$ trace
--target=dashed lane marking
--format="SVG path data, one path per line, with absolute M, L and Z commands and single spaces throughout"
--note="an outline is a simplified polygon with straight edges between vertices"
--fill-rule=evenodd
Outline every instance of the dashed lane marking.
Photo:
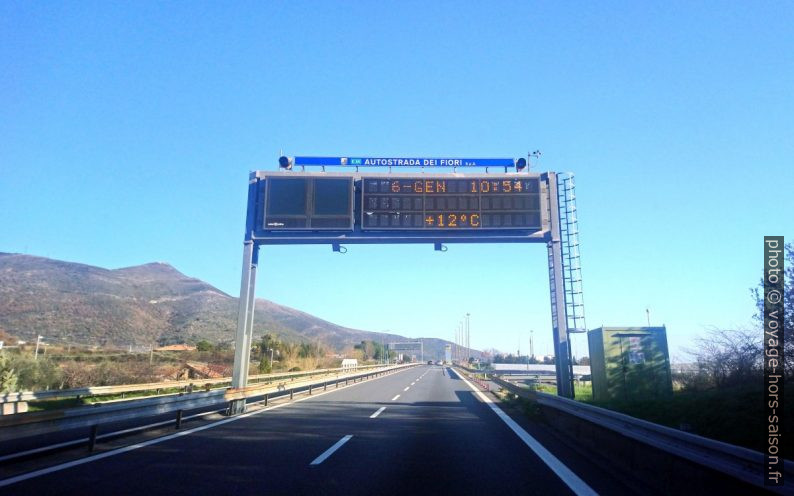
M 329 457 L 342 446 L 354 436 L 350 435 L 346 435 L 310 463 L 311 466 L 319 465 Z

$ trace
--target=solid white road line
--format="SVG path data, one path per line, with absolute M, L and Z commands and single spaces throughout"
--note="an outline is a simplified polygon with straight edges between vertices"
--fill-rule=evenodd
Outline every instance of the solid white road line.
M 350 435 L 346 435 L 338 441 L 332 446 L 311 462 L 310 465 L 319 465 L 329 457 L 337 450 L 354 436 Z
M 376 412 L 372 414 L 369 418 L 375 418 L 381 413 L 385 410 L 386 407 L 380 407 Z
M 399 394 L 397 395 L 394 397 L 393 397 L 391 401 L 395 401 L 396 400 L 401 396 Z
M 572 471 L 506 414 L 488 397 L 484 394 L 461 375 L 455 372 L 462 381 L 499 417 L 531 450 L 578 496 L 597 496 L 599 495 Z
M 158 438 L 116 449 L 103 453 L 60 464 L 0 480 L 0 488 L 19 482 L 66 469 L 135 450 L 201 431 L 219 426 L 265 412 L 304 401 L 370 382 L 368 380 L 335 389 L 317 393 L 313 395 L 246 413 L 194 428 Z M 376 380 L 391 376 L 391 374 L 371 379 Z M 399 369 L 396 373 L 403 372 Z

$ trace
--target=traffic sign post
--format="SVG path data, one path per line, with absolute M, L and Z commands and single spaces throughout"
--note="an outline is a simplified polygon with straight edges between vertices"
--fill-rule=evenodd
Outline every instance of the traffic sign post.
M 232 388 L 244 388 L 247 383 L 253 328 L 255 300 L 254 296 L 259 246 L 274 244 L 330 244 L 336 252 L 348 244 L 430 243 L 438 249 L 448 243 L 547 243 L 558 390 L 560 396 L 572 397 L 573 393 L 562 247 L 557 177 L 556 173 L 532 173 L 524 170 L 526 159 L 369 158 L 365 157 L 281 157 L 281 171 L 255 171 L 250 174 L 243 261 Z M 358 173 L 358 167 L 401 167 L 442 168 L 505 167 L 505 173 Z M 245 412 L 245 400 L 235 400 L 228 411 L 233 414 Z M 320 166 L 323 172 L 291 171 L 294 166 Z M 355 168 L 356 172 L 325 172 L 325 167 Z

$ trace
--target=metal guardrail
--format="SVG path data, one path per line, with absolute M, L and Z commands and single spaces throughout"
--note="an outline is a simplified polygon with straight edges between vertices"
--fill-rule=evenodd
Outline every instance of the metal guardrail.
M 583 420 L 613 431 L 637 441 L 757 486 L 777 492 L 784 493 L 783 489 L 763 485 L 763 468 L 765 464 L 765 457 L 764 453 L 718 441 L 639 419 L 603 408 L 554 395 L 525 389 L 495 376 L 491 380 L 506 390 L 517 395 L 537 402 L 538 404 L 564 412 Z M 784 479 L 794 480 L 794 462 L 784 459 Z
M 354 381 L 416 365 L 415 363 L 385 367 L 364 372 L 354 371 L 348 374 L 341 374 L 335 378 L 318 381 L 308 381 L 286 388 L 270 385 L 254 385 L 238 389 L 232 388 L 138 399 L 73 408 L 64 410 L 35 412 L 0 417 L 0 441 L 29 437 L 69 429 L 75 429 L 140 418 L 150 417 L 176 412 L 178 423 L 183 410 L 187 410 L 220 406 L 233 400 L 263 396 L 266 405 L 269 394 L 290 395 L 306 391 L 310 394 L 315 387 L 324 387 Z
M 68 389 L 36 391 L 28 391 L 0 394 L 0 403 L 6 403 L 24 401 L 36 401 L 65 398 L 73 398 L 119 394 L 135 392 L 185 388 L 196 387 L 203 387 L 231 383 L 231 377 L 208 379 L 194 379 L 190 380 L 108 386 L 98 386 Z M 249 382 L 258 382 L 271 381 L 286 378 L 293 378 L 323 374 L 348 372 L 383 367 L 382 365 L 366 365 L 351 369 L 336 368 L 332 369 L 317 369 L 308 371 L 262 374 L 249 376 Z

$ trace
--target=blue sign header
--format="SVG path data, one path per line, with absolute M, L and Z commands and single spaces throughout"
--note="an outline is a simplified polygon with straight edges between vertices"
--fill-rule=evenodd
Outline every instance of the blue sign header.
M 293 166 L 327 166 L 350 167 L 468 167 L 514 167 L 517 159 L 509 158 L 384 158 L 362 157 L 299 157 L 295 156 Z

